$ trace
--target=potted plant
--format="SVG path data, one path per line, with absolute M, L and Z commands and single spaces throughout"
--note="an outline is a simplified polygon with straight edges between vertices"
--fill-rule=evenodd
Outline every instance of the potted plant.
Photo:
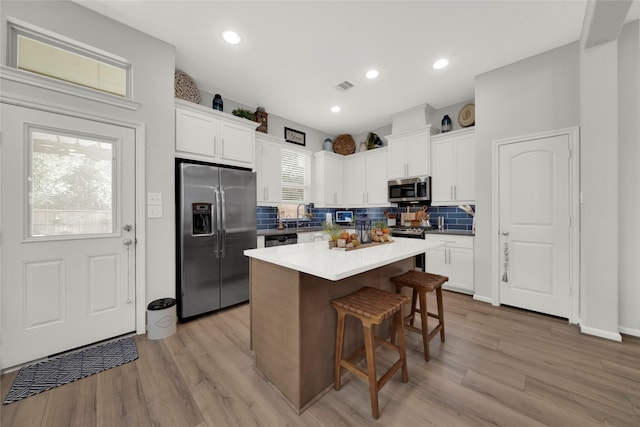
M 254 118 L 254 114 L 252 111 L 245 109 L 241 108 L 237 108 L 232 111 L 232 114 L 238 117 L 244 118 L 248 120 L 255 121 Z
M 337 246 L 337 242 L 343 230 L 342 230 L 341 226 L 335 223 L 327 223 L 325 220 L 322 224 L 322 228 L 323 232 L 329 234 L 330 238 L 329 243 L 330 248 Z

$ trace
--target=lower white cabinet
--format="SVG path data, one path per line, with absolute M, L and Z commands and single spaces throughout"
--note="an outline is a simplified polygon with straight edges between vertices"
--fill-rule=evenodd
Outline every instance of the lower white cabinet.
M 320 231 L 314 232 L 297 232 L 297 243 L 305 243 L 323 240 L 328 240 L 329 235 Z
M 465 236 L 442 234 L 435 235 L 427 234 L 424 239 L 429 243 L 438 243 L 443 244 L 439 247 L 427 250 L 425 260 L 426 268 L 426 272 L 443 275 L 448 277 L 449 281 L 443 285 L 443 289 L 472 294 L 474 293 L 474 261 L 473 236 Z

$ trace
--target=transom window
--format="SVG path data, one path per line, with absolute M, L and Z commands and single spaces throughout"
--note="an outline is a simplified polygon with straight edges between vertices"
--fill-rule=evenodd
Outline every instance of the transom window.
M 114 225 L 115 151 L 115 142 L 96 140 L 53 132 L 31 129 L 30 134 L 30 195 L 29 200 L 30 228 L 29 237 L 65 236 L 112 233 Z
M 10 66 L 26 71 L 126 98 L 130 98 L 130 65 L 123 61 L 83 46 L 66 41 L 14 24 L 10 22 Z

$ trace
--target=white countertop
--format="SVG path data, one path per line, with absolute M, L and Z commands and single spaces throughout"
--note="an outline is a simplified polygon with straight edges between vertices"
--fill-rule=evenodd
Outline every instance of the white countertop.
M 243 255 L 263 261 L 323 278 L 329 280 L 336 281 L 423 253 L 430 248 L 442 245 L 440 244 L 430 244 L 423 239 L 401 238 L 394 238 L 393 242 L 348 251 L 329 249 L 327 241 L 323 241 L 245 250 Z

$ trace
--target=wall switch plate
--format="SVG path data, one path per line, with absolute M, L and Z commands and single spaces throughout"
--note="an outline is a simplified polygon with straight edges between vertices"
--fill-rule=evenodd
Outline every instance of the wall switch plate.
M 162 206 L 148 206 L 148 210 L 147 214 L 148 218 L 162 218 L 163 214 L 163 210 Z
M 147 204 L 150 205 L 162 205 L 162 200 L 163 196 L 162 193 L 148 193 L 147 196 Z

